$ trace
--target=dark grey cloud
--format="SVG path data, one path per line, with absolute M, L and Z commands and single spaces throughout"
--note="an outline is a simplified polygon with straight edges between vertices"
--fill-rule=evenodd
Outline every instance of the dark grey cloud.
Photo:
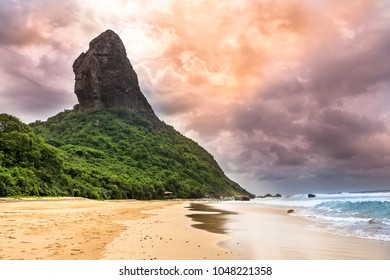
M 387 58 L 390 47 L 390 37 L 388 32 L 372 30 L 376 33 L 376 36 L 368 34 L 369 30 L 356 36 L 358 37 L 345 44 L 340 44 L 328 49 L 324 49 L 306 70 L 308 73 L 305 78 L 310 81 L 306 86 L 306 90 L 316 94 L 312 97 L 317 97 L 317 101 L 327 104 L 343 97 L 357 96 L 375 92 L 376 87 L 389 81 L 390 73 L 390 64 Z
M 191 112 L 191 110 L 195 108 L 195 107 L 198 102 L 196 99 L 196 97 L 189 92 L 185 95 L 187 96 L 182 96 L 179 98 L 176 96 L 172 95 L 168 95 L 163 98 L 159 97 L 154 104 L 155 109 L 159 111 L 161 114 L 169 116 L 175 115 L 179 115 L 182 113 L 187 113 Z
M 0 53 L 3 58 L 0 62 L 0 66 L 3 80 L 0 90 L 1 104 L 3 112 L 8 112 L 16 115 L 29 116 L 24 121 L 34 121 L 33 115 L 45 120 L 49 114 L 56 113 L 71 106 L 76 103 L 76 98 L 72 92 L 73 88 L 72 84 L 73 80 L 71 70 L 65 70 L 63 65 L 67 65 L 64 58 L 60 55 L 56 56 L 42 55 L 37 62 L 34 57 L 31 57 L 27 54 L 22 54 L 18 50 L 10 48 L 0 49 Z M 68 87 L 63 87 L 67 80 L 69 81 Z
M 39 30 L 35 30 L 34 28 L 28 26 L 29 15 L 30 5 L 21 5 L 20 1 L 15 0 L 15 1 L 10 0 L 6 1 L 1 1 L 0 4 L 0 44 L 5 45 L 24 45 L 38 42 L 42 39 Z
M 37 114 L 46 115 L 49 113 L 55 113 L 64 110 L 63 104 L 66 103 L 70 104 L 75 103 L 68 98 L 69 92 L 46 86 L 46 85 L 27 80 L 19 80 L 18 84 L 17 86 L 13 85 L 1 92 L 3 102 L 4 110 L 8 112 L 11 107 L 13 112 L 23 112 L 28 115 Z
M 47 0 L 34 0 L 30 1 L 16 0 L 6 0 L 0 2 L 0 44 L 8 47 L 51 44 L 55 47 L 61 46 L 61 42 L 58 41 L 52 33 L 57 29 L 63 28 L 72 24 L 72 19 L 78 10 L 73 1 L 63 1 L 59 2 Z
M 296 147 L 289 149 L 284 146 L 278 144 L 274 144 L 270 146 L 269 151 L 270 153 L 274 153 L 276 155 L 276 159 L 273 163 L 273 165 L 278 166 L 296 166 L 303 165 L 306 161 L 305 155 L 305 151 Z
M 371 149 L 374 141 L 379 134 L 390 132 L 389 129 L 384 122 L 376 120 L 372 120 L 367 117 L 363 117 L 356 113 L 347 112 L 340 109 L 328 109 L 317 115 L 315 119 L 307 123 L 303 135 L 310 144 L 311 149 L 318 154 L 322 154 L 328 157 L 341 160 L 352 159 L 366 153 Z
M 72 40 L 63 40 L 69 34 L 57 32 L 72 24 L 72 15 L 76 12 L 72 1 L 59 2 L 44 0 L 25 1 L 11 0 L 0 2 L 0 22 L 1 26 L 0 35 L 0 74 L 2 78 L 0 88 L 1 111 L 10 113 L 19 117 L 28 122 L 38 119 L 45 119 L 49 116 L 71 106 L 77 102 L 73 92 L 73 76 L 71 65 L 77 54 L 74 53 Z
M 247 133 L 252 134 L 257 130 L 261 130 L 264 135 L 281 138 L 290 136 L 296 130 L 298 125 L 294 124 L 291 120 L 292 115 L 285 108 L 277 106 L 273 103 L 268 103 L 260 98 L 260 99 L 247 105 L 248 107 L 239 108 L 228 121 L 230 128 L 239 130 Z

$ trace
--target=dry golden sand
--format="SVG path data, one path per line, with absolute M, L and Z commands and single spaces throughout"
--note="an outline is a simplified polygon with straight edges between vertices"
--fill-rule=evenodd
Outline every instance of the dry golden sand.
M 217 242 L 227 237 L 195 229 L 190 226 L 191 220 L 184 216 L 188 211 L 185 207 L 189 203 L 174 201 L 97 201 L 85 199 L 65 199 L 48 199 L 0 200 L 0 259 L 55 259 L 60 260 L 69 259 L 73 260 L 84 259 L 137 259 L 224 259 L 233 258 L 233 254 L 217 246 Z

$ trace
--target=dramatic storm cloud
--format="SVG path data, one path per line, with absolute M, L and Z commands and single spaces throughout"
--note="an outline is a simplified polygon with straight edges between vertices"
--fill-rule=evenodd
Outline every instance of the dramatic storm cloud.
M 208 1 L 173 0 L 169 1 L 50 1 L 46 0 L 20 1 L 0 1 L 0 56 L 0 110 L 17 116 L 27 122 L 48 117 L 63 109 L 72 107 L 77 101 L 73 91 L 74 80 L 71 65 L 80 52 L 85 51 L 90 40 L 108 28 L 117 32 L 124 42 L 129 57 L 139 77 L 141 88 L 159 117 L 200 143 L 212 153 L 228 175 L 253 192 L 261 194 L 267 192 L 295 193 L 299 192 L 389 189 L 390 175 L 390 62 L 388 56 L 390 48 L 390 5 L 385 1 L 335 1 L 271 0 L 247 1 L 236 0 Z

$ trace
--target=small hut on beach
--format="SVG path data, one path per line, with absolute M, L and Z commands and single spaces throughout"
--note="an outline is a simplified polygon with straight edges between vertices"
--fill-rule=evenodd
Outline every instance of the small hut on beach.
M 172 197 L 173 193 L 174 192 L 166 191 L 163 193 L 163 195 L 165 198 L 169 198 Z

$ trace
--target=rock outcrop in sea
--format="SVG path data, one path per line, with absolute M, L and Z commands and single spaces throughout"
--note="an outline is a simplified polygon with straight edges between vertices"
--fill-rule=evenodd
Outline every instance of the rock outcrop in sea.
M 127 56 L 124 45 L 119 36 L 111 30 L 107 30 L 94 39 L 90 42 L 88 52 L 80 54 L 73 64 L 73 70 L 75 74 L 75 90 L 79 103 L 79 110 L 84 111 L 108 108 L 124 108 L 141 115 L 149 120 L 155 125 L 161 122 L 154 113 L 150 105 L 140 89 L 137 76 Z

